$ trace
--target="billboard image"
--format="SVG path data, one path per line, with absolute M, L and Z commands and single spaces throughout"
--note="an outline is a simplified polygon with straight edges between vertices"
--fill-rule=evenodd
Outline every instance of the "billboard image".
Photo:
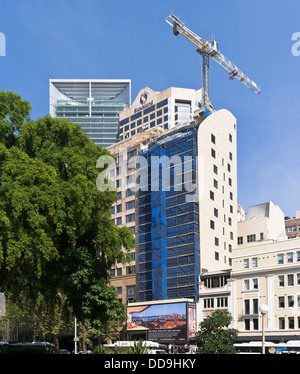
M 187 322 L 187 302 L 179 302 L 177 303 L 171 303 L 141 306 L 129 307 L 127 311 L 128 316 L 127 329 L 128 334 L 129 332 L 147 331 L 147 339 L 160 342 L 182 342 L 187 340 L 188 329 Z M 193 327 L 191 332 L 189 329 L 189 335 L 193 335 Z M 189 313 L 194 314 L 190 310 Z

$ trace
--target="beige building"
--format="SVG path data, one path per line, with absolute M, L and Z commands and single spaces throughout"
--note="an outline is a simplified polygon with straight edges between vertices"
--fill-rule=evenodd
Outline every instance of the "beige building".
M 234 251 L 233 259 L 232 280 L 233 319 L 234 321 L 233 326 L 239 330 L 239 338 L 245 340 L 254 340 L 261 339 L 262 328 L 261 323 L 261 315 L 259 311 L 260 304 L 268 304 L 268 310 L 265 327 L 266 339 L 276 342 L 277 341 L 299 339 L 300 335 L 300 238 L 287 240 L 261 242 L 241 247 Z
M 159 128 L 155 128 L 138 134 L 134 137 L 116 143 L 108 148 L 111 154 L 115 157 L 116 165 L 110 172 L 110 178 L 114 181 L 117 188 L 118 201 L 112 205 L 111 212 L 112 218 L 118 226 L 126 226 L 130 228 L 135 238 L 136 235 L 136 197 L 135 192 L 131 190 L 132 185 L 129 181 L 130 176 L 136 171 L 128 167 L 129 159 L 137 155 L 139 151 L 145 147 L 150 142 L 165 130 Z M 130 252 L 131 260 L 129 264 L 124 265 L 120 263 L 115 265 L 111 270 L 111 284 L 116 288 L 120 300 L 124 303 L 135 302 L 137 297 L 136 292 L 136 251 L 135 249 Z
M 199 209 L 200 245 L 200 255 L 201 273 L 210 272 L 231 268 L 231 261 L 232 251 L 237 239 L 237 181 L 236 138 L 236 118 L 228 111 L 224 109 L 213 112 L 200 125 L 198 131 L 198 157 Z
M 268 240 L 272 240 L 285 239 L 285 231 L 284 214 L 280 208 L 272 202 L 266 202 L 268 203 L 259 204 L 254 206 L 250 206 L 243 220 L 242 218 L 238 223 L 238 237 L 237 242 L 238 246 L 251 245 L 251 243 L 255 243 Z
M 300 211 L 296 211 L 296 216 L 293 218 L 286 217 L 285 222 L 286 234 L 289 239 L 292 238 L 300 237 Z

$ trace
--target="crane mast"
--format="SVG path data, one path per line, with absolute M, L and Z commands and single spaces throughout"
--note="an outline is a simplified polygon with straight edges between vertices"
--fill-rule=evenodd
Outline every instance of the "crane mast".
M 229 73 L 229 79 L 233 80 L 235 78 L 241 82 L 255 93 L 259 95 L 261 91 L 259 87 L 254 81 L 249 78 L 234 64 L 222 54 L 220 52 L 218 43 L 214 40 L 209 42 L 199 36 L 192 31 L 188 29 L 185 25 L 179 18 L 172 14 L 166 18 L 166 22 L 173 27 L 173 34 L 176 36 L 180 34 L 183 36 L 197 47 L 197 52 L 201 55 L 202 61 L 202 106 L 206 106 L 210 104 L 209 97 L 209 59 L 211 58 Z

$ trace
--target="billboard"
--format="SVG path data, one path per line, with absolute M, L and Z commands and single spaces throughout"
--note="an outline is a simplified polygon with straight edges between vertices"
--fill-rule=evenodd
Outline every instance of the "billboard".
M 147 340 L 155 341 L 165 343 L 184 343 L 195 336 L 196 326 L 196 308 L 194 303 L 182 302 L 177 302 L 175 303 L 170 303 L 135 306 L 129 307 L 127 310 L 128 317 L 127 328 L 127 333 L 131 333 L 146 332 Z

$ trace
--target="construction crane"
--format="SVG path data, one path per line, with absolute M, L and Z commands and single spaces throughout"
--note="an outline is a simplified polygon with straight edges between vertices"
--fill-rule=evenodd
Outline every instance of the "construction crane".
M 176 36 L 180 34 L 190 41 L 197 47 L 197 52 L 202 56 L 202 105 L 205 107 L 210 104 L 209 95 L 209 59 L 211 58 L 227 71 L 229 74 L 229 79 L 233 80 L 235 78 L 241 82 L 255 93 L 259 95 L 261 91 L 258 85 L 244 74 L 240 69 L 223 55 L 220 51 L 218 43 L 214 40 L 209 42 L 200 37 L 186 27 L 184 23 L 179 18 L 172 14 L 166 18 L 166 22 L 173 27 L 173 34 Z

